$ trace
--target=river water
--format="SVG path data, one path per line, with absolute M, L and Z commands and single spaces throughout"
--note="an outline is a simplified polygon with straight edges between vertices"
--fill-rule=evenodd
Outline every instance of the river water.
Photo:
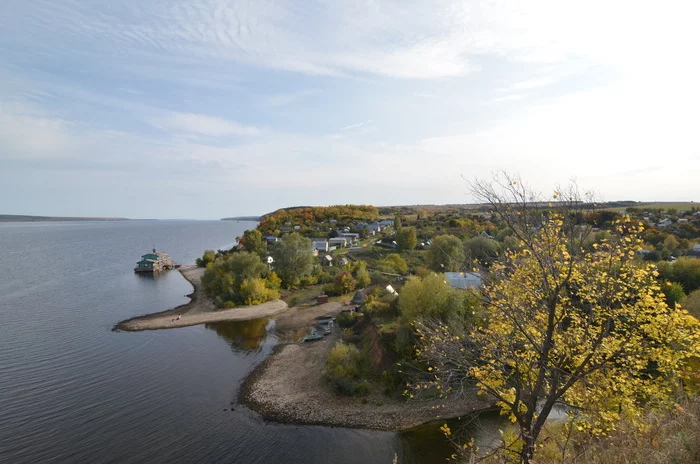
M 187 302 L 192 287 L 177 271 L 170 271 L 155 279 L 134 274 L 135 262 L 154 246 L 169 253 L 178 263 L 190 264 L 206 249 L 229 248 L 246 228 L 253 228 L 256 223 L 229 221 L 126 221 L 110 222 L 0 223 L 0 463 L 287 463 L 391 463 L 396 452 L 401 463 L 443 463 L 452 450 L 432 426 L 403 434 L 338 428 L 265 423 L 254 413 L 235 404 L 237 390 L 248 373 L 269 354 L 276 341 L 265 320 L 242 323 L 224 323 L 170 330 L 129 333 L 110 331 L 115 322 L 138 315 L 164 310 Z

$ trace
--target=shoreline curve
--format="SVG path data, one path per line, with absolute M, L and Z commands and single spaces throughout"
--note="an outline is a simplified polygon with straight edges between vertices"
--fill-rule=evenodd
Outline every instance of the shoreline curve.
M 189 302 L 168 310 L 134 317 L 122 321 L 114 325 L 112 331 L 127 331 L 131 332 L 138 331 L 168 329 L 198 325 L 209 323 L 233 321 L 242 321 L 277 315 L 287 310 L 288 306 L 283 300 L 273 300 L 259 305 L 238 307 L 230 309 L 218 309 L 214 303 L 201 293 L 201 279 L 204 269 L 193 265 L 180 267 L 178 270 L 181 274 L 193 287 L 193 292 L 185 296 L 190 298 Z

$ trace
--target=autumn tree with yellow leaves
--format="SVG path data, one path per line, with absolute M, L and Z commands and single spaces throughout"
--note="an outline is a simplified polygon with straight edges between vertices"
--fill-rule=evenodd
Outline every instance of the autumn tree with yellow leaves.
M 443 323 L 417 322 L 420 341 L 417 352 L 430 371 L 430 381 L 415 385 L 418 389 L 457 393 L 475 388 L 491 397 L 516 426 L 519 439 L 509 447 L 515 462 L 534 463 L 538 440 L 548 417 L 556 405 L 563 405 L 570 413 L 569 426 L 597 435 L 606 435 L 622 420 L 634 423 L 650 408 L 661 408 L 674 403 L 688 360 L 700 352 L 700 333 L 698 321 L 679 307 L 669 308 L 656 280 L 657 272 L 653 265 L 635 259 L 635 251 L 641 248 L 642 225 L 624 217 L 614 223 L 614 234 L 591 249 L 583 247 L 590 230 L 580 219 L 589 202 L 582 199 L 575 185 L 556 191 L 549 202 L 543 201 L 516 178 L 501 175 L 492 182 L 476 182 L 472 186 L 475 197 L 489 205 L 523 245 L 506 253 L 503 259 L 493 264 L 483 291 L 484 319 L 467 333 Z

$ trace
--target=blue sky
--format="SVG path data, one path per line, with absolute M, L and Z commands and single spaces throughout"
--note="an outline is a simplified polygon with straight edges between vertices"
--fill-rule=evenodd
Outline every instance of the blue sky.
M 361 203 L 380 205 L 472 202 L 464 178 L 484 178 L 501 169 L 516 173 L 545 192 L 571 179 L 607 200 L 700 200 L 700 142 L 697 135 L 700 71 L 697 54 L 700 32 L 694 24 L 700 8 L 695 2 L 512 1 L 329 1 L 34 0 L 0 5 L 0 213 L 158 218 L 207 218 L 262 213 L 286 206 Z

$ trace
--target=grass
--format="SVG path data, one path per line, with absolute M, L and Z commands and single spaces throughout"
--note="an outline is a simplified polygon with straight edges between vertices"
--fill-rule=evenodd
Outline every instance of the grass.
M 282 300 L 286 302 L 290 306 L 296 306 L 307 305 L 315 302 L 315 298 L 323 292 L 323 285 L 317 285 L 298 290 L 294 290 L 282 295 Z
M 644 420 L 644 431 L 621 422 L 611 436 L 603 438 L 592 438 L 574 430 L 568 441 L 561 421 L 555 421 L 544 430 L 540 438 L 543 445 L 536 453 L 534 462 L 541 464 L 571 464 L 575 463 L 598 464 L 663 464 L 667 463 L 686 464 L 694 464 L 700 462 L 700 398 L 695 398 L 666 413 L 648 413 Z M 496 464 L 506 462 L 500 452 L 484 460 L 468 460 L 469 463 Z M 561 452 L 563 443 L 567 444 L 565 453 Z

